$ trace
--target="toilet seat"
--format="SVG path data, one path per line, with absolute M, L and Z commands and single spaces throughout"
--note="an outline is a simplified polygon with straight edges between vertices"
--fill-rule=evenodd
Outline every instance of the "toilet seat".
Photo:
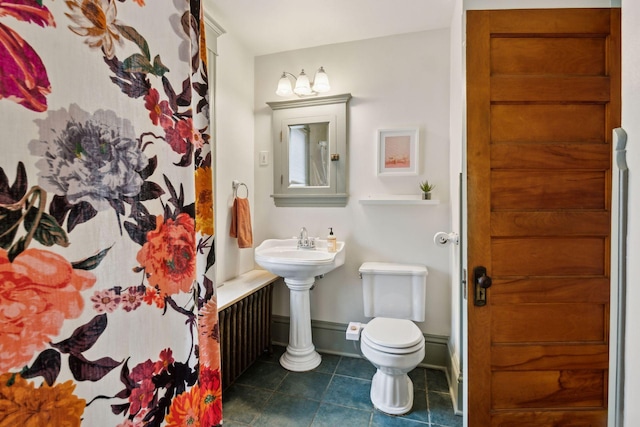
M 413 353 L 420 350 L 424 345 L 425 341 L 422 332 L 411 320 L 379 317 L 371 320 L 362 331 L 362 342 L 371 348 L 381 352 L 395 354 L 406 354 Z

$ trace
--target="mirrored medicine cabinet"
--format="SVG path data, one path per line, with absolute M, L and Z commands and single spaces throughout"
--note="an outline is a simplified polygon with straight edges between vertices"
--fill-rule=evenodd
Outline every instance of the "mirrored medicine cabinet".
M 342 207 L 346 206 L 348 197 L 347 190 L 347 106 L 351 97 L 350 93 L 331 96 L 295 99 L 283 101 L 267 102 L 273 111 L 272 115 L 274 174 L 273 198 L 276 206 Z

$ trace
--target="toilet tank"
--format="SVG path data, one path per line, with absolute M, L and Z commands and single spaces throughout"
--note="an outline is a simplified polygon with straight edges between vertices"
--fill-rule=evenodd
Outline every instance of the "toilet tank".
M 419 321 L 424 321 L 425 315 L 426 279 L 428 273 L 426 266 L 417 264 L 406 264 L 371 262 L 364 262 L 359 269 L 362 278 L 364 305 L 364 314 L 368 317 L 386 317 Z

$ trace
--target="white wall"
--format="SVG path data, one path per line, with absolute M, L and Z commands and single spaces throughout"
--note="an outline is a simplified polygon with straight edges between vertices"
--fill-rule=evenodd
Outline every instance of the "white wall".
M 253 102 L 254 57 L 239 43 L 233 34 L 224 34 L 218 38 L 218 54 L 216 66 L 216 92 L 215 107 L 216 157 L 215 180 L 214 184 L 215 198 L 216 251 L 217 263 L 216 277 L 219 283 L 252 269 L 254 265 L 252 249 L 239 249 L 235 238 L 229 238 L 230 218 L 230 211 L 233 201 L 232 181 L 237 180 L 246 183 L 249 189 L 250 204 L 252 207 L 255 195 L 254 174 L 254 125 Z M 245 197 L 244 187 L 238 189 L 240 197 Z
M 332 89 L 328 94 L 351 93 L 353 97 L 348 107 L 349 121 L 348 143 L 349 149 L 348 205 L 343 208 L 276 208 L 272 199 L 272 160 L 268 166 L 255 166 L 255 236 L 257 242 L 270 238 L 296 236 L 304 225 L 311 235 L 324 237 L 332 226 L 338 239 L 346 242 L 346 262 L 344 266 L 330 273 L 318 282 L 311 296 L 311 319 L 343 323 L 364 320 L 363 313 L 361 283 L 358 277 L 358 267 L 365 261 L 420 263 L 428 266 L 427 319 L 421 326 L 424 332 L 439 335 L 449 335 L 451 329 L 450 308 L 451 302 L 449 252 L 432 244 L 435 232 L 450 230 L 449 161 L 449 29 L 437 30 L 319 47 L 257 57 L 255 72 L 255 157 L 261 149 L 272 153 L 271 110 L 264 102 L 279 100 L 274 91 L 283 69 L 296 74 L 304 67 L 310 76 L 322 64 L 330 77 Z M 376 129 L 415 126 L 420 127 L 420 175 L 412 177 L 376 177 Z M 437 206 L 364 206 L 357 201 L 371 194 L 419 194 L 418 181 L 428 179 L 438 184 L 433 196 L 442 202 Z M 276 290 L 275 314 L 288 315 L 288 292 L 282 283 Z
M 461 401 L 462 391 L 456 384 L 460 381 L 464 367 L 462 362 L 463 352 L 463 328 L 467 327 L 463 319 L 466 315 L 466 301 L 462 292 L 462 282 L 461 271 L 465 264 L 466 254 L 462 252 L 466 247 L 462 218 L 466 217 L 466 202 L 459 197 L 466 187 L 466 183 L 460 181 L 460 173 L 466 173 L 464 163 L 466 118 L 465 105 L 465 52 L 463 48 L 464 30 L 464 21 L 463 0 L 456 0 L 452 15 L 451 30 L 451 74 L 450 97 L 450 170 L 451 213 L 451 229 L 460 236 L 460 246 L 452 246 L 450 250 L 451 294 L 451 323 L 452 331 L 449 343 L 449 348 L 451 355 L 451 380 L 453 384 L 454 400 L 459 405 Z M 459 406 L 458 411 L 463 408 Z
M 637 22 L 640 18 L 640 3 L 636 0 L 622 0 L 622 7 L 622 124 L 628 135 L 627 156 L 629 175 L 628 249 L 627 290 L 626 357 L 625 396 L 625 421 L 627 426 L 633 426 L 640 417 L 640 367 L 637 362 L 640 358 L 640 336 L 637 332 L 637 328 L 640 323 L 640 312 L 637 308 L 640 303 L 640 290 L 637 285 L 637 279 L 640 275 L 640 196 L 640 119 L 640 51 L 640 47 L 637 42 L 640 38 L 640 27 Z

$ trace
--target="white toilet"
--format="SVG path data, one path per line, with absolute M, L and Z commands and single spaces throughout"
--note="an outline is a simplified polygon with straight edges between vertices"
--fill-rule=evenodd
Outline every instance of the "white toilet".
M 364 313 L 366 317 L 375 317 L 365 325 L 361 333 L 361 353 L 378 369 L 372 380 L 370 396 L 373 404 L 378 410 L 391 415 L 401 415 L 410 411 L 413 405 L 413 384 L 407 374 L 423 361 L 425 353 L 425 340 L 422 332 L 413 321 L 424 321 L 427 268 L 423 265 L 370 262 L 364 262 L 359 269 L 363 280 Z

